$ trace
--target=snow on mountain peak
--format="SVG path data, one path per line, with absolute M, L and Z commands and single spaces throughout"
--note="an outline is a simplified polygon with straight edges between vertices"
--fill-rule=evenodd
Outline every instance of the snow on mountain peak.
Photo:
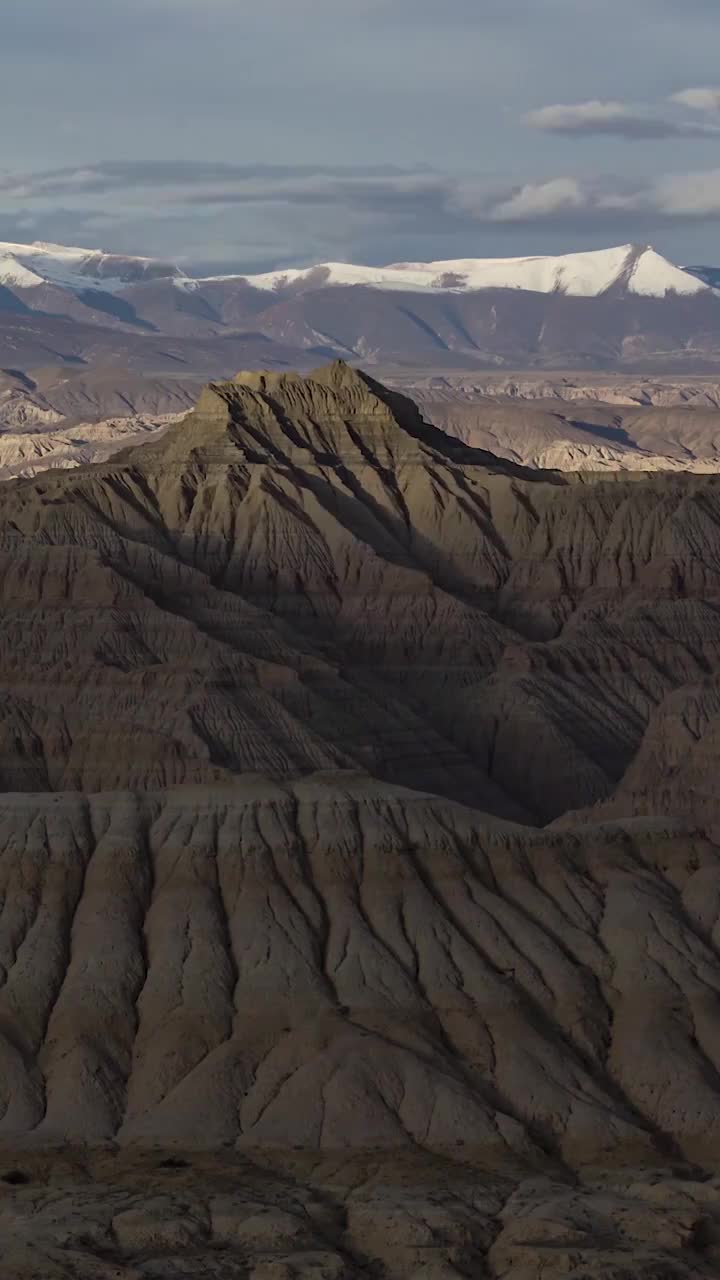
M 459 293 L 487 289 L 508 289 L 594 298 L 612 291 L 660 298 L 669 293 L 692 295 L 709 289 L 707 282 L 668 261 L 651 246 L 627 244 L 603 250 L 552 256 L 443 260 L 428 262 L 399 262 L 377 267 L 348 263 L 328 262 L 302 268 L 288 268 L 255 275 L 228 275 L 194 280 L 174 265 L 147 258 L 110 254 L 102 251 L 38 242 L 31 245 L 0 243 L 0 285 L 28 289 L 50 284 L 82 295 L 90 291 L 117 292 L 131 285 L 164 278 L 184 289 L 196 289 L 211 281 L 241 281 L 261 291 L 307 291 L 332 286 L 361 286 L 380 290 L 443 293 Z
M 661 296 L 670 291 L 680 294 L 692 294 L 703 292 L 707 287 L 702 281 L 670 262 L 648 245 L 636 258 L 632 265 L 628 282 L 628 292 L 649 296 Z M 695 285 L 700 284 L 699 290 Z
M 111 254 L 100 250 L 66 246 L 40 241 L 30 244 L 0 242 L 0 285 L 19 288 L 36 288 L 49 284 L 78 293 L 93 291 L 114 292 L 144 278 L 173 277 L 183 275 L 178 267 L 149 258 Z
M 278 292 L 289 288 L 357 285 L 386 290 L 409 290 L 419 292 L 463 292 L 491 288 L 526 290 L 544 293 L 559 292 L 572 296 L 599 296 L 615 288 L 646 296 L 663 297 L 666 293 L 693 294 L 701 292 L 707 286 L 664 258 L 649 246 L 626 245 L 605 250 L 575 253 L 555 257 L 543 256 L 394 263 L 384 267 L 370 267 L 345 263 L 324 263 L 301 269 L 287 269 L 244 277 L 252 287 Z
M 25 266 L 13 256 L 4 252 L 0 248 L 0 285 L 11 288 L 34 288 L 44 283 L 43 278 Z

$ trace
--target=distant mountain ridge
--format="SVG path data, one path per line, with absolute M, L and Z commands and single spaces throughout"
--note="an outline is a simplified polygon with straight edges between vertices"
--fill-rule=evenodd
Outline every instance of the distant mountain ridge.
M 29 245 L 9 242 L 0 242 L 0 284 L 10 288 L 30 289 L 51 285 L 80 292 L 90 289 L 100 289 L 111 292 L 131 284 L 154 279 L 181 277 L 184 273 L 174 264 L 151 258 L 122 255 L 43 242 L 35 242 Z
M 299 270 L 282 270 L 245 277 L 255 288 L 281 290 L 299 286 L 356 285 L 384 289 L 407 289 L 414 292 L 467 292 L 492 288 L 513 289 L 544 293 L 560 292 L 570 296 L 595 297 L 612 290 L 653 297 L 662 297 L 671 292 L 688 295 L 700 293 L 708 284 L 673 264 L 649 246 L 628 244 L 611 249 L 557 256 L 540 256 L 396 263 L 385 267 L 368 267 L 342 263 L 325 263 Z
M 706 268 L 680 268 L 656 252 L 652 246 L 628 244 L 603 250 L 555 256 L 532 256 L 501 258 L 477 258 L 424 262 L 401 262 L 380 267 L 331 262 L 258 274 L 236 273 L 213 277 L 195 278 L 169 262 L 38 242 L 28 245 L 1 242 L 0 247 L 0 283 L 7 287 L 34 288 L 46 283 L 72 289 L 102 288 L 112 293 L 130 284 L 170 278 L 182 289 L 194 289 L 206 284 L 237 280 L 264 291 L 356 285 L 374 288 L 418 292 L 467 292 L 491 288 L 509 288 L 543 293 L 560 292 L 572 296 L 596 297 L 613 289 L 650 297 L 664 297 L 668 292 L 691 295 L 715 285 L 697 274 Z
M 32 371 L 51 365 L 122 369 L 130 375 L 224 377 L 237 368 L 306 369 L 324 359 L 340 358 L 385 370 L 566 369 L 715 373 L 720 362 L 720 292 L 710 268 L 680 268 L 646 245 L 625 245 L 600 251 L 556 256 L 395 263 L 381 268 L 334 262 L 253 275 L 191 276 L 173 262 L 46 243 L 27 245 L 0 242 L 0 369 Z

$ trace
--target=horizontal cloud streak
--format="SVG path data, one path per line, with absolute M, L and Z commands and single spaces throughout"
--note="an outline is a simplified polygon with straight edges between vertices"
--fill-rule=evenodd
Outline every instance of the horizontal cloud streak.
M 677 92 L 671 96 L 670 101 L 691 109 L 704 112 L 720 112 L 720 87 L 706 87 L 704 88 L 690 88 Z
M 518 211 L 539 217 L 553 214 L 558 209 L 595 207 L 662 208 L 662 193 L 670 189 L 692 193 L 684 212 L 714 209 L 714 190 L 719 170 L 701 171 L 649 180 L 612 179 L 592 180 L 567 174 L 536 182 L 516 182 L 449 175 L 427 169 L 409 170 L 394 166 L 360 167 L 213 164 L 201 162 L 91 165 L 37 173 L 7 174 L 0 177 L 0 202 L 8 209 L 17 201 L 27 206 L 52 207 L 57 201 L 82 207 L 144 210 L 149 217 L 165 217 L 173 206 L 192 208 L 248 204 L 307 205 L 386 210 L 434 206 L 479 219 L 515 216 Z
M 58 196 L 99 195 L 119 192 L 128 194 L 151 191 L 165 192 L 169 199 L 183 200 L 197 193 L 201 199 L 211 191 L 281 191 L 284 184 L 300 187 L 304 183 L 363 182 L 406 182 L 413 177 L 404 170 L 391 165 L 347 167 L 316 165 L 236 165 L 224 163 L 159 161 L 155 162 L 134 162 L 90 165 L 39 172 L 0 175 L 0 198 L 35 199 Z M 416 181 L 433 181 L 432 173 L 420 171 Z
M 553 104 L 528 112 L 524 118 L 526 123 L 536 129 L 571 136 L 611 136 L 633 141 L 716 138 L 720 137 L 720 126 L 693 121 L 665 119 L 642 112 L 622 102 L 592 100 L 575 104 Z M 679 102 L 682 95 L 675 95 L 675 100 Z

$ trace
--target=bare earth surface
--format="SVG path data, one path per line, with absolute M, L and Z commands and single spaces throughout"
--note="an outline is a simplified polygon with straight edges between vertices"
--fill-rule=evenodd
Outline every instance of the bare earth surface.
M 245 374 L 206 389 L 190 417 L 110 460 L 0 486 L 0 1177 L 0 1275 L 24 1280 L 61 1277 L 379 1277 L 622 1280 L 716 1276 L 720 1265 L 720 860 L 716 784 L 720 739 L 720 479 L 712 475 L 544 473 L 469 446 L 429 425 L 405 398 L 338 363 L 309 377 Z
M 539 376 L 530 374 L 415 377 L 395 371 L 392 384 L 411 395 L 435 424 L 464 441 L 529 466 L 570 471 L 604 471 L 608 470 L 717 472 L 720 468 L 720 382 L 711 378 L 692 379 L 604 377 L 585 374 Z
M 459 806 L 350 777 L 316 775 L 290 786 L 247 778 L 232 788 L 179 789 L 165 794 L 7 797 L 2 828 L 3 925 L 2 1156 L 0 1215 L 6 1273 L 19 1276 L 334 1275 L 443 1276 L 713 1276 L 720 1257 L 720 1188 L 710 1177 L 718 1152 L 717 1011 L 720 977 L 715 938 L 720 898 L 720 857 L 705 837 L 669 823 L 591 827 L 555 834 L 501 826 Z
M 712 377 L 658 378 L 589 374 L 415 374 L 395 365 L 382 376 L 387 383 L 413 397 L 429 421 L 470 444 L 531 467 L 567 471 L 599 471 L 612 470 L 717 472 L 720 468 L 720 382 Z M 184 376 L 151 377 L 120 370 L 47 367 L 27 373 L 0 372 L 0 479 L 32 475 L 50 467 L 68 468 L 106 459 L 123 446 L 176 423 L 191 409 L 202 387 L 201 379 Z

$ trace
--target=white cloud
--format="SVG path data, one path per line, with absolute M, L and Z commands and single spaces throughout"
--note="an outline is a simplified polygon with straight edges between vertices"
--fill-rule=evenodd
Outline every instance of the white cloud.
M 109 164 L 0 176 L 0 239 L 45 239 L 188 260 L 192 264 L 220 263 L 229 269 L 256 270 L 335 259 L 373 262 L 543 252 L 656 239 L 661 228 L 680 237 L 693 227 L 693 259 L 697 259 L 698 227 L 706 226 L 708 244 L 720 214 L 720 169 L 648 176 L 594 178 L 572 173 L 515 181 L 419 170 L 221 164 L 165 161 L 157 163 Z M 688 260 L 684 244 L 675 255 Z
M 573 104 L 552 104 L 532 111 L 524 116 L 525 123 L 534 128 L 553 133 L 580 136 L 605 135 L 618 137 L 633 141 L 661 140 L 671 138 L 693 139 L 720 136 L 720 127 L 708 123 L 664 118 L 650 113 L 645 109 L 619 101 L 589 100 Z M 694 91 L 707 93 L 712 91 Z
M 651 194 L 651 200 L 655 207 L 669 218 L 694 218 L 720 215 L 720 168 L 713 171 L 704 171 L 680 175 L 673 175 L 662 177 L 654 184 Z
M 587 126 L 611 124 L 626 120 L 629 115 L 627 105 L 616 101 L 589 100 L 585 102 L 574 104 L 553 104 L 529 112 L 525 117 L 526 122 L 535 128 L 554 130 L 584 130 Z
M 663 175 L 656 179 L 639 181 L 633 186 L 607 180 L 595 182 L 566 177 L 522 186 L 508 198 L 498 203 L 485 214 L 495 221 L 519 221 L 528 222 L 562 217 L 569 212 L 574 214 L 578 226 L 586 218 L 595 223 L 604 221 L 620 226 L 627 218 L 635 222 L 688 222 L 720 216 L 720 169 L 675 174 Z
M 525 185 L 508 199 L 501 202 L 492 209 L 490 216 L 495 221 L 508 221 L 546 218 L 555 214 L 582 209 L 587 205 L 588 197 L 576 178 L 562 177 L 542 183 L 530 183 Z
M 670 101 L 694 110 L 705 112 L 720 112 L 720 88 L 706 87 L 704 88 L 689 88 L 678 92 L 672 95 Z

